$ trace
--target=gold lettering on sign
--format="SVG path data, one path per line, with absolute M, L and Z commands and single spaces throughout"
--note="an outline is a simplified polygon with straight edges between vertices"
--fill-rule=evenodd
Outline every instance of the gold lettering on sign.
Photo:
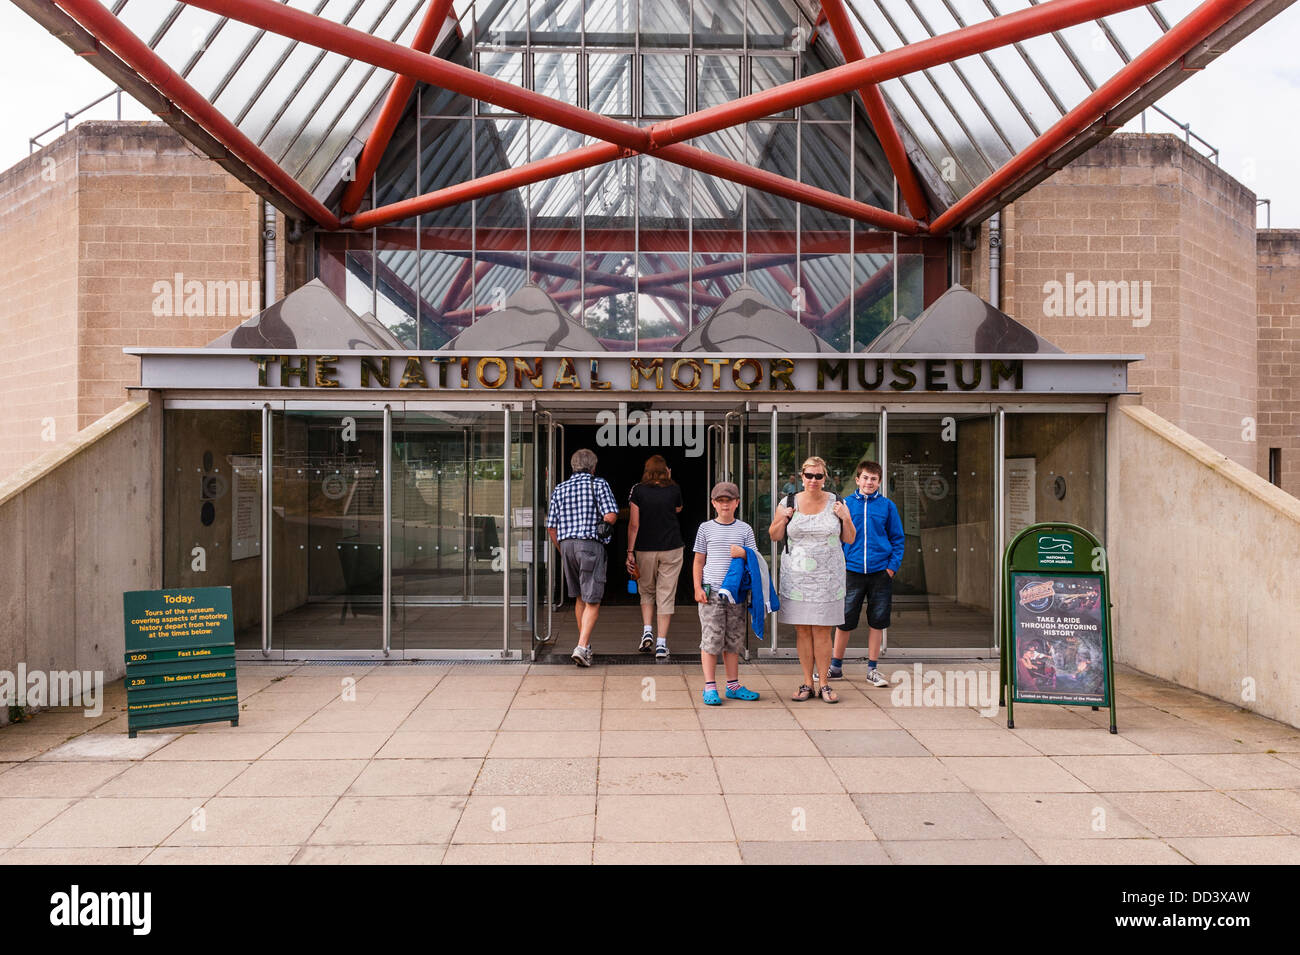
M 270 362 L 278 361 L 278 356 L 250 356 L 250 361 L 253 361 L 258 367 L 258 386 L 267 386 L 266 366 Z
M 362 388 L 370 386 L 370 376 L 374 374 L 380 386 L 386 388 L 390 387 L 391 373 L 391 362 L 389 357 L 385 356 L 379 359 L 380 364 L 377 368 L 374 364 L 373 359 L 362 356 L 360 360 L 360 384 Z
M 703 373 L 699 362 L 692 358 L 681 358 L 674 361 L 670 371 L 670 379 L 675 387 L 684 391 L 694 391 L 698 389 Z M 692 376 L 688 384 L 679 378 L 679 372 L 684 368 L 689 369 Z
M 447 387 L 447 373 L 450 363 L 454 360 L 450 357 L 431 357 L 429 360 L 438 367 L 438 385 L 441 389 Z
M 602 381 L 599 376 L 599 359 L 593 358 L 590 361 L 590 387 L 595 390 L 607 390 L 611 387 L 611 383 L 607 381 Z
M 315 383 L 317 387 L 330 388 L 339 388 L 339 381 L 335 378 L 337 371 L 335 364 L 339 360 L 338 356 L 318 356 L 315 360 Z
M 712 390 L 716 391 L 720 390 L 721 378 L 721 371 L 723 367 L 729 364 L 730 360 L 725 358 L 704 358 L 703 361 L 712 368 Z
M 736 359 L 732 367 L 732 374 L 733 382 L 739 390 L 749 391 L 762 384 L 763 370 L 762 365 L 757 359 L 749 358 Z M 748 381 L 743 378 L 743 371 L 747 366 L 752 368 L 754 372 L 754 377 Z
M 280 386 L 287 387 L 291 378 L 297 377 L 300 385 L 308 388 L 312 382 L 309 376 L 309 359 L 305 356 L 301 356 L 301 365 L 293 365 L 293 356 L 282 356 L 280 360 L 281 367 Z
M 769 390 L 776 390 L 795 391 L 795 387 L 791 379 L 791 375 L 794 369 L 794 360 L 783 358 L 775 358 L 770 360 L 770 377 Z M 780 381 L 782 386 L 778 388 L 777 382 Z
M 860 386 L 867 390 L 876 390 L 884 384 L 884 359 L 871 360 L 858 360 L 858 378 Z M 868 367 L 874 372 L 873 376 L 869 381 L 866 374 Z
M 459 387 L 469 389 L 469 357 L 462 357 L 460 360 L 460 366 L 461 374 Z
M 892 389 L 900 391 L 910 390 L 915 387 L 917 380 L 915 373 L 911 370 L 916 361 L 910 360 L 893 360 L 892 365 L 892 372 L 896 379 L 889 384 Z
M 407 358 L 404 372 L 398 386 L 400 388 L 408 388 L 413 387 L 428 388 L 428 383 L 423 370 L 420 358 L 413 356 Z
M 649 380 L 653 372 L 656 391 L 663 389 L 663 358 L 659 357 L 651 360 L 647 363 L 637 356 L 630 360 L 631 390 L 639 390 L 641 378 Z
M 1014 389 L 1019 390 L 1023 388 L 1023 362 L 1017 359 L 1007 363 L 994 359 L 990 364 L 990 386 L 994 389 L 1000 388 L 1001 381 L 1006 380 L 1012 381 Z
M 528 359 L 516 357 L 513 359 L 514 369 L 514 388 L 523 388 L 523 378 L 526 377 L 536 389 L 544 387 L 543 374 L 543 360 L 539 358 L 534 358 L 530 367 Z
M 953 373 L 955 382 L 959 390 L 973 390 L 979 387 L 982 379 L 982 362 L 976 360 L 971 362 L 973 369 L 973 377 L 968 381 L 965 374 L 967 362 L 959 359 L 953 361 Z
M 565 388 L 580 389 L 581 385 L 579 381 L 573 359 L 569 357 L 565 357 L 560 360 L 560 364 L 557 376 L 552 384 L 553 389 Z
M 476 367 L 476 377 L 480 386 L 491 388 L 499 388 L 506 382 L 508 373 L 507 365 L 504 359 L 499 357 L 484 357 L 479 360 Z M 484 371 L 489 365 L 497 369 L 494 380 L 488 381 Z

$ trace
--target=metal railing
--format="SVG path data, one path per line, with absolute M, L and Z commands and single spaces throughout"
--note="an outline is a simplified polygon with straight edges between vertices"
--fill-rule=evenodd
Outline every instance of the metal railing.
M 1215 164 L 1219 166 L 1219 150 L 1190 129 L 1190 124 L 1180 122 L 1156 104 L 1152 104 L 1141 111 L 1141 132 L 1145 134 L 1147 130 L 1146 109 L 1155 111 L 1183 132 L 1186 144 L 1191 145 L 1193 138 L 1209 151 L 1209 156 Z
M 122 120 L 122 101 L 123 91 L 120 87 L 112 90 L 91 103 L 72 113 L 65 113 L 63 119 L 29 138 L 29 155 L 38 149 L 43 148 L 43 144 L 39 142 L 40 138 L 57 129 L 61 126 L 64 133 L 70 131 L 72 120 L 110 98 L 116 97 L 116 120 Z

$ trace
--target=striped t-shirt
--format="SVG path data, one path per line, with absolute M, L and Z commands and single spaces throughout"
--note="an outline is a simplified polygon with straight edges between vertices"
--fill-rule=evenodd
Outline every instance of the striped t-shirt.
M 725 578 L 732 558 L 730 548 L 734 544 L 758 551 L 753 529 L 747 523 L 738 519 L 729 524 L 723 524 L 714 519 L 700 525 L 694 545 L 693 552 L 706 555 L 706 561 L 702 574 L 703 584 L 720 585 Z

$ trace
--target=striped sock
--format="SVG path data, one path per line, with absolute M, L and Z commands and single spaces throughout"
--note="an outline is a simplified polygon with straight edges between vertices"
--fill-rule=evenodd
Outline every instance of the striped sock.
M 727 689 L 731 691 L 735 691 L 739 689 L 740 685 L 741 685 L 738 679 L 736 680 L 728 680 L 727 685 Z
M 706 692 L 708 689 L 712 689 L 716 691 L 716 687 L 717 685 L 715 681 L 708 681 L 705 685 Z

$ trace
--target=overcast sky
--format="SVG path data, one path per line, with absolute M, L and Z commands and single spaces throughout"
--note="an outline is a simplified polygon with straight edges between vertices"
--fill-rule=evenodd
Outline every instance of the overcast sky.
M 1300 59 L 1295 51 L 1300 39 L 1300 6 L 1298 2 L 1169 95 L 1160 103 L 1166 110 L 1220 150 L 1222 167 L 1263 198 L 1270 199 L 1273 228 L 1300 228 L 1300 80 Z M 10 3 L 0 0 L 0 82 L 5 92 L 0 110 L 0 169 L 7 169 L 29 153 L 29 138 L 113 88 L 110 81 Z M 123 118 L 150 118 L 137 104 L 124 104 Z M 113 118 L 115 111 L 111 101 L 100 106 L 92 118 Z M 1149 130 L 1173 130 L 1157 117 L 1149 122 Z M 48 143 L 56 133 L 41 139 Z

